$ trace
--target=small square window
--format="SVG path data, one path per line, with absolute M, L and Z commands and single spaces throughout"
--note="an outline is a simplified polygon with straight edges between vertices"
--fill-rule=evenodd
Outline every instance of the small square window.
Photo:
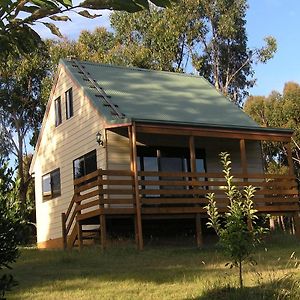
M 61 99 L 59 96 L 56 100 L 55 98 L 55 126 L 57 126 L 61 124 L 62 122 L 61 104 Z
M 59 168 L 47 174 L 42 177 L 42 186 L 43 200 L 49 200 L 57 197 L 61 195 L 61 185 L 60 174 L 60 170 Z
M 73 115 L 73 97 L 72 88 L 69 89 L 69 90 L 65 92 L 65 98 L 66 114 L 66 119 L 68 119 L 72 117 Z
M 73 161 L 73 169 L 74 179 L 76 179 L 84 176 L 97 170 L 97 165 L 96 150 L 94 150 L 78 158 Z

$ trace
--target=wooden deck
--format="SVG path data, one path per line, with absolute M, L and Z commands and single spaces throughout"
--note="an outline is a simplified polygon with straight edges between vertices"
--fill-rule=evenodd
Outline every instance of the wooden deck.
M 81 227 L 91 218 L 99 217 L 101 243 L 105 248 L 106 230 L 105 221 L 107 216 L 132 216 L 136 221 L 136 236 L 138 240 L 142 234 L 141 223 L 138 229 L 138 218 L 142 219 L 157 216 L 187 215 L 195 216 L 199 228 L 199 218 L 206 217 L 206 211 L 204 207 L 209 202 L 205 196 L 209 192 L 215 193 L 218 209 L 222 212 L 226 211 L 228 203 L 225 193 L 225 181 L 222 173 L 169 172 L 137 172 L 137 179 L 131 171 L 117 170 L 98 170 L 86 176 L 74 181 L 74 195 L 66 213 L 62 213 L 62 228 L 64 243 L 64 247 L 72 247 L 77 240 L 80 248 L 82 245 L 84 232 Z M 299 212 L 299 195 L 295 176 L 289 175 L 257 174 L 233 174 L 235 185 L 242 188 L 247 185 L 255 186 L 256 190 L 254 201 L 255 207 L 259 213 L 282 214 L 289 214 L 293 215 Z M 198 245 L 201 245 L 201 232 L 197 232 Z

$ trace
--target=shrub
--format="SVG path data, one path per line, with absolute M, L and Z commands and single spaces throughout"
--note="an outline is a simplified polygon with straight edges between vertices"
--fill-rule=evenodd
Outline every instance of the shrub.
M 233 183 L 233 177 L 231 174 L 231 166 L 230 155 L 224 151 L 220 155 L 223 168 L 224 177 L 226 181 L 226 195 L 229 201 L 228 210 L 224 215 L 224 222 L 222 222 L 222 216 L 218 211 L 214 193 L 209 193 L 207 196 L 209 203 L 206 207 L 209 218 L 207 225 L 215 230 L 220 240 L 220 244 L 225 253 L 230 258 L 230 263 L 225 264 L 231 267 L 238 267 L 239 271 L 239 283 L 240 287 L 243 287 L 243 263 L 246 262 L 255 263 L 251 255 L 253 254 L 255 245 L 259 242 L 266 229 L 256 223 L 257 219 L 256 211 L 253 204 L 253 198 L 255 193 L 255 189 L 252 185 L 244 187 L 242 193 Z
M 11 269 L 10 264 L 14 262 L 19 254 L 17 246 L 18 243 L 17 240 L 18 231 L 21 226 L 21 220 L 12 208 L 12 206 L 16 201 L 16 184 L 13 180 L 12 171 L 6 167 L 8 165 L 2 162 L 0 169 L 0 270 L 7 269 Z M 0 299 L 4 299 L 5 291 L 10 290 L 16 283 L 12 275 L 4 274 L 0 275 Z

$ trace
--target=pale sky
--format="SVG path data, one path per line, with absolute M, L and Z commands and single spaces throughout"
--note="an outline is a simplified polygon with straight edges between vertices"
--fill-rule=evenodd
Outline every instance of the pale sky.
M 261 47 L 263 44 L 263 38 L 270 35 L 274 36 L 277 40 L 278 45 L 278 49 L 273 59 L 266 64 L 255 66 L 255 76 L 257 80 L 256 86 L 250 90 L 250 93 L 256 95 L 267 95 L 273 90 L 281 91 L 285 82 L 290 81 L 295 81 L 300 83 L 300 59 L 299 61 L 300 45 L 299 31 L 300 25 L 300 19 L 297 12 L 300 12 L 300 0 L 248 0 L 249 8 L 247 14 L 248 47 Z M 101 11 L 102 16 L 93 20 L 86 19 L 75 14 L 71 14 L 72 22 L 61 22 L 60 30 L 62 34 L 72 39 L 76 39 L 82 29 L 92 30 L 97 26 L 103 26 L 109 28 L 109 11 Z M 38 32 L 45 38 L 53 38 L 48 29 L 38 26 Z

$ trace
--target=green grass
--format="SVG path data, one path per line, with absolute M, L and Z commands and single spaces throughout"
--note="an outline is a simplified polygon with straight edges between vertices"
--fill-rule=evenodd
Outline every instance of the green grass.
M 247 266 L 245 270 L 245 282 L 246 288 L 242 291 L 236 289 L 237 283 L 237 270 L 225 267 L 226 260 L 216 246 L 209 246 L 201 250 L 189 247 L 157 247 L 149 246 L 142 252 L 137 251 L 132 245 L 124 246 L 111 246 L 104 252 L 98 247 L 85 248 L 80 252 L 76 250 L 68 252 L 57 250 L 40 250 L 33 248 L 21 248 L 21 255 L 11 272 L 20 284 L 5 296 L 9 299 L 122 299 L 256 299 L 300 299 L 300 291 L 299 282 L 300 278 L 299 269 L 295 268 L 296 259 L 290 260 L 291 253 L 295 251 L 300 258 L 300 243 L 292 238 L 281 236 L 270 241 L 258 249 L 255 256 L 258 265 L 253 267 Z

